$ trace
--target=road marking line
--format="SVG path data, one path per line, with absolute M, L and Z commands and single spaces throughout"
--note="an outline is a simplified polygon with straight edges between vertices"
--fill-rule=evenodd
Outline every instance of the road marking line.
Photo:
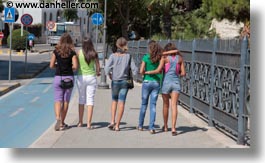
M 43 92 L 43 93 L 47 93 L 48 91 L 52 86 L 53 85 L 48 86 Z
M 40 97 L 35 97 L 34 99 L 29 102 L 32 103 L 33 103 L 37 101 Z
M 19 114 L 20 112 L 24 111 L 24 108 L 20 108 L 16 110 L 16 111 L 9 115 L 10 118 L 15 116 Z

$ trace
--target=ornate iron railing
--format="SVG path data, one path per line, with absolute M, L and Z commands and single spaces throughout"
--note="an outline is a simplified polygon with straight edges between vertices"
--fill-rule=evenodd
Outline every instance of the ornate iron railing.
M 248 41 L 246 38 L 243 40 L 219 40 L 216 38 L 213 40 L 195 40 L 191 41 L 175 40 L 167 40 L 159 41 L 159 44 L 163 47 L 169 42 L 174 42 L 183 55 L 185 62 L 185 68 L 187 73 L 186 77 L 182 77 L 181 95 L 179 100 L 180 104 L 186 106 L 191 113 L 199 113 L 205 116 L 208 120 L 209 126 L 217 125 L 222 127 L 237 137 L 238 144 L 245 144 L 251 127 L 249 127 L 251 110 L 250 103 L 250 52 L 248 48 Z M 139 68 L 140 66 L 143 55 L 147 53 L 148 49 L 148 40 L 141 41 L 130 41 L 128 44 L 129 48 L 129 52 Z M 136 81 L 141 81 L 142 77 L 139 75 L 134 77 Z

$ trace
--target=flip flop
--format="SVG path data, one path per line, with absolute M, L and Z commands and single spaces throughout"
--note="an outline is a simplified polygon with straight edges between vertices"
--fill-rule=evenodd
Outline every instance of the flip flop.
M 95 128 L 92 126 L 88 126 L 87 129 L 92 130 Z
M 57 120 L 54 128 L 56 130 L 54 131 L 59 131 L 60 129 L 60 125 L 61 121 L 59 120 Z
M 177 136 L 178 133 L 176 131 L 172 131 L 172 136 Z
M 114 122 L 113 124 L 109 124 L 107 127 L 112 130 L 114 128 L 115 124 Z
M 168 128 L 165 128 L 165 126 L 163 126 L 162 129 L 163 132 L 168 132 Z

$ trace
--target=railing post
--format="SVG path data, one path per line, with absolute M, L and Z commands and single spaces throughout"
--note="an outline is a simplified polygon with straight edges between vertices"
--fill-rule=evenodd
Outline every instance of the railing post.
M 177 48 L 180 50 L 181 46 L 181 39 L 179 39 L 178 42 Z
M 195 73 L 194 70 L 195 52 L 196 46 L 196 40 L 194 39 L 192 43 L 192 56 L 191 67 L 190 72 L 191 70 L 190 75 L 191 75 L 190 78 L 190 113 L 194 113 L 193 106 L 193 84 L 195 79 L 194 74 Z
M 211 71 L 211 78 L 210 82 L 211 80 L 210 87 L 210 103 L 209 114 L 209 118 L 208 125 L 212 127 L 213 125 L 213 121 L 214 113 L 213 106 L 214 90 L 215 75 L 214 73 L 216 62 L 216 58 L 217 42 L 218 40 L 216 36 L 213 41 L 213 49 L 212 54 Z
M 248 50 L 248 41 L 246 36 L 245 36 L 242 42 L 241 47 L 241 51 L 240 68 L 240 82 L 239 99 L 239 103 L 238 120 L 238 136 L 237 143 L 242 145 L 246 142 L 244 140 L 245 138 L 246 120 L 246 119 L 244 116 L 244 110 L 245 106 L 244 104 L 245 100 L 246 76 L 246 71 L 245 67 L 246 65 L 246 61 Z

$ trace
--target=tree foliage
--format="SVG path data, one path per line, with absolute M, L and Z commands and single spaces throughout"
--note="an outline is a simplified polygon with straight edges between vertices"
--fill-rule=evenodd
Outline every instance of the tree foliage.
M 203 0 L 203 7 L 209 11 L 212 15 L 213 17 L 218 19 L 219 20 L 226 18 L 232 21 L 243 22 L 249 21 L 250 19 L 250 0 L 219 0 L 217 1 L 213 0 L 211 1 L 207 0 Z
M 1 0 L 0 0 L 0 14 L 4 9 L 3 1 Z
M 77 9 L 72 8 L 74 9 L 70 8 L 68 9 L 64 9 L 63 12 L 63 16 L 66 20 L 67 21 L 73 21 L 77 19 L 78 19 L 77 10 Z

